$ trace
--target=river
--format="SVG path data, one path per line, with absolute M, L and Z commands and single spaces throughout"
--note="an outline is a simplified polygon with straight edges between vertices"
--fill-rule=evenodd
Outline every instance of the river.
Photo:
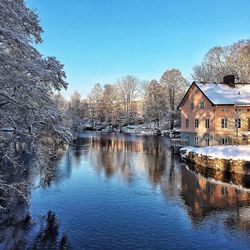
M 30 196 L 29 213 L 32 219 L 32 226 L 22 231 L 26 242 L 23 247 L 29 249 L 44 225 L 48 211 L 52 211 L 58 224 L 58 231 L 54 238 L 55 243 L 61 235 L 66 234 L 70 245 L 74 249 L 194 249 L 212 249 L 216 248 L 233 249 L 247 249 L 250 245 L 250 190 L 209 178 L 204 177 L 189 170 L 172 151 L 169 139 L 165 137 L 150 136 L 145 137 L 118 135 L 104 135 L 93 133 L 83 133 L 65 152 L 58 162 L 54 177 L 49 185 L 35 187 L 40 177 L 34 178 Z M 53 248 L 53 244 L 46 242 L 47 246 Z

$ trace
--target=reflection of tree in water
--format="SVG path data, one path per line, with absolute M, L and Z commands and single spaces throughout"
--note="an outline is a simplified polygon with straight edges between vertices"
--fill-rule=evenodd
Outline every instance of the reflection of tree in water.
M 147 170 L 149 180 L 152 184 L 156 185 L 160 183 L 166 167 L 167 156 L 166 151 L 162 144 L 157 141 L 153 140 L 152 140 L 148 142 L 144 142 L 143 148 L 145 153 L 145 157 L 144 162 L 146 172 Z
M 166 149 L 163 143 L 159 143 L 159 139 L 150 137 L 146 138 L 141 137 L 141 138 L 112 137 L 104 138 L 99 137 L 95 138 L 89 138 L 87 142 L 85 137 L 84 142 L 88 147 L 89 155 L 93 162 L 98 172 L 103 170 L 107 178 L 111 177 L 115 174 L 120 174 L 126 181 L 131 181 L 136 173 L 135 168 L 138 168 L 146 171 L 149 178 L 152 183 L 155 184 L 159 183 L 164 171 L 166 163 Z M 136 158 L 136 157 L 139 157 L 139 166 Z
M 30 239 L 27 239 L 27 233 L 33 229 L 33 224 L 32 219 L 29 214 L 29 204 L 30 194 L 33 187 L 34 178 L 38 175 L 41 176 L 40 186 L 44 187 L 50 185 L 56 175 L 55 172 L 56 167 L 50 168 L 53 164 L 51 161 L 48 168 L 37 168 L 34 166 L 38 166 L 31 154 L 25 154 L 19 159 L 23 159 L 19 162 L 15 161 L 15 165 L 5 161 L 4 164 L 0 165 L 0 249 L 25 249 Z M 67 249 L 68 241 L 67 243 L 65 235 L 56 246 L 56 248 L 47 248 L 50 249 Z M 47 244 L 52 238 L 44 237 L 39 237 L 41 244 L 45 238 L 47 239 Z M 51 214 L 48 217 L 48 223 L 53 217 L 56 222 L 55 215 Z M 46 249 L 38 246 L 32 249 Z M 44 235 L 48 235 L 48 229 Z M 60 248 L 60 242 L 62 242 L 62 248 Z M 47 224 L 49 229 L 51 224 Z M 43 236 L 42 232 L 38 235 Z M 58 233 L 58 226 L 57 231 Z
M 21 167 L 23 163 L 29 165 L 32 161 L 30 155 L 23 156 L 23 162 L 15 162 L 15 164 L 11 164 L 11 161 L 6 160 L 2 159 L 2 163 L 0 166 L 0 248 L 7 249 L 11 249 L 14 243 L 14 239 L 20 243 L 24 242 L 25 226 L 29 220 L 28 209 L 27 209 L 30 191 L 30 182 L 31 176 L 30 171 L 26 168 Z M 20 152 L 18 156 L 22 156 L 22 152 Z
M 124 179 L 129 180 L 133 177 L 132 168 L 133 154 L 133 150 L 137 150 L 138 144 L 137 142 L 122 140 L 103 139 L 99 138 L 92 141 L 91 146 L 92 149 L 95 149 L 95 154 L 91 155 L 93 156 L 92 160 L 93 160 L 98 171 L 104 170 L 105 176 L 109 178 L 116 174 L 121 174 Z
M 32 249 L 42 250 L 43 249 L 70 249 L 70 247 L 67 235 L 65 233 L 60 239 L 59 236 L 59 227 L 55 214 L 50 211 L 49 211 L 47 215 L 46 223 L 45 225 L 40 231 L 34 241 L 34 243 L 31 243 L 32 247 Z
M 131 182 L 136 175 L 143 173 L 145 174 L 152 185 L 156 186 L 160 186 L 163 191 L 168 195 L 174 196 L 178 195 L 177 188 L 177 183 L 180 179 L 180 174 L 176 168 L 178 164 L 178 157 L 175 156 L 169 146 L 169 139 L 162 137 L 141 137 L 119 136 L 109 136 L 97 137 L 99 136 L 91 137 L 78 138 L 75 142 L 79 143 L 78 148 L 84 147 L 84 145 L 87 145 L 82 153 L 87 154 L 89 159 L 93 162 L 93 166 L 95 166 L 97 172 L 101 172 L 104 171 L 106 177 L 109 178 L 115 175 L 120 175 L 125 180 Z M 74 144 L 73 151 L 75 146 Z
M 138 175 L 144 174 L 154 187 L 159 187 L 165 196 L 169 199 L 177 200 L 184 203 L 194 224 L 195 224 L 214 213 L 211 212 L 219 210 L 221 214 L 225 213 L 223 222 L 228 228 L 237 226 L 249 232 L 250 222 L 245 215 L 248 208 L 246 206 L 250 204 L 250 194 L 233 186 L 229 185 L 214 183 L 199 175 L 193 173 L 180 165 L 179 157 L 174 154 L 167 143 L 167 139 L 163 137 L 128 137 L 118 136 L 90 137 L 84 138 L 81 146 L 85 145 L 85 149 L 81 151 L 87 158 L 91 160 L 97 172 L 104 172 L 106 177 L 110 178 L 115 175 L 120 175 L 125 181 L 131 181 Z M 212 177 L 218 180 L 234 183 L 247 186 L 248 182 L 247 178 L 242 176 L 228 175 L 224 173 L 210 173 L 199 170 L 199 173 L 203 173 L 207 177 Z

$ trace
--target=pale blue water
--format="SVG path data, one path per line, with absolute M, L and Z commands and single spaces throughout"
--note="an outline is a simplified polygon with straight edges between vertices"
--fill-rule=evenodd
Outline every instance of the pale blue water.
M 48 188 L 38 188 L 32 191 L 30 212 L 33 219 L 37 221 L 50 210 L 54 212 L 59 222 L 60 233 L 67 233 L 72 249 L 216 249 L 245 249 L 250 247 L 250 193 L 226 184 L 219 184 L 197 175 L 187 169 L 172 152 L 169 144 L 169 140 L 165 137 L 139 137 L 119 135 L 98 135 L 91 133 L 87 133 L 66 151 L 59 163 L 55 181 Z

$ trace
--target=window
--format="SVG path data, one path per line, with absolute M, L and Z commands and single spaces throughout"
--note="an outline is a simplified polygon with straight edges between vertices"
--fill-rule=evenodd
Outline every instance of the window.
M 186 128 L 189 128 L 189 119 L 186 119 Z
M 222 195 L 226 195 L 228 192 L 227 187 L 223 186 L 221 189 L 221 193 Z
M 250 112 L 250 109 L 248 107 L 247 112 Z
M 226 138 L 222 138 L 222 143 L 223 145 L 227 145 L 229 140 L 228 140 L 227 136 Z
M 205 103 L 204 102 L 200 102 L 200 108 L 203 109 L 205 108 Z
M 221 121 L 221 128 L 227 128 L 227 119 L 226 118 L 222 118 Z
M 198 137 L 194 137 L 194 145 L 197 146 L 198 146 L 199 142 L 199 138 Z
M 205 128 L 209 128 L 210 124 L 210 120 L 209 119 L 205 119 Z
M 242 119 L 238 118 L 236 119 L 235 120 L 235 127 L 237 128 L 241 128 L 241 120 Z
M 195 119 L 195 128 L 198 128 L 199 126 L 199 119 Z
M 190 103 L 190 110 L 193 110 L 194 108 L 194 103 Z
M 206 193 L 209 194 L 213 194 L 213 193 L 210 182 L 206 182 Z
M 210 144 L 210 139 L 211 138 L 207 137 L 205 139 L 206 146 L 209 146 Z

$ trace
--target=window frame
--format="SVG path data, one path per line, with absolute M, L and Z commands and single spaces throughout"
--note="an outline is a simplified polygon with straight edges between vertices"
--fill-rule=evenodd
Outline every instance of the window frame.
M 194 145 L 197 146 L 199 145 L 199 138 L 200 137 L 196 136 L 194 138 Z
M 240 127 L 241 129 L 241 118 L 235 118 L 235 128 L 239 129 Z
M 190 104 L 190 110 L 194 110 L 194 103 L 192 101 Z
M 199 103 L 200 110 L 201 109 L 205 109 L 205 102 L 203 101 Z
M 210 128 L 210 120 L 211 119 L 207 118 L 205 120 L 205 128 L 208 128 L 206 129 Z
M 226 129 L 224 128 L 228 128 L 228 119 L 226 118 L 221 118 L 221 128 Z
M 223 137 L 222 140 L 222 145 L 228 145 L 229 143 L 229 138 L 227 137 Z
M 199 120 L 200 119 L 196 118 L 194 120 L 194 126 L 195 128 L 199 128 Z

